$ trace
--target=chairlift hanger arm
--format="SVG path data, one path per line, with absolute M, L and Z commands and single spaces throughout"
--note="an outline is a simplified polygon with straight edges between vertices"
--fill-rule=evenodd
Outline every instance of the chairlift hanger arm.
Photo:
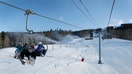
M 34 14 L 34 12 L 28 9 L 25 11 L 26 19 L 26 29 L 29 33 L 33 33 L 33 30 L 29 30 L 28 27 L 28 22 L 29 16 L 30 14 Z

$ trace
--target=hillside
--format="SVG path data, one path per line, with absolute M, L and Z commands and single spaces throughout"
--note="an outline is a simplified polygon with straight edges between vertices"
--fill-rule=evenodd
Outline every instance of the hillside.
M 64 40 L 57 44 L 52 45 L 48 45 L 49 49 L 45 57 L 37 57 L 36 62 L 34 66 L 26 64 L 27 65 L 22 65 L 19 60 L 13 58 L 15 48 L 13 47 L 8 48 L 0 49 L 0 72 L 3 74 L 132 74 L 132 61 L 131 56 L 132 58 L 132 52 L 131 48 L 132 42 L 130 41 L 125 40 L 115 39 L 106 40 L 102 41 L 102 60 L 103 64 L 98 64 L 98 39 L 90 40 L 86 40 L 82 38 L 70 36 L 68 36 L 64 38 Z M 85 59 L 84 62 L 82 62 L 80 61 L 82 57 Z

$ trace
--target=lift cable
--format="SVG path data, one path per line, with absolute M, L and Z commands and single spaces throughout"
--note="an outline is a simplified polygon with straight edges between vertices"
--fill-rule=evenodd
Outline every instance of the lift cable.
M 48 17 L 40 14 L 35 13 L 33 14 L 41 17 L 46 18 L 50 20 L 62 23 L 66 25 L 67 25 L 81 29 L 84 29 L 78 26 L 67 23 L 62 21 L 51 18 Z
M 87 12 L 95 24 L 97 24 L 96 20 L 95 20 L 88 9 L 85 5 L 82 0 L 80 0 L 80 2 Z
M 22 11 L 26 11 L 26 10 L 15 6 L 4 2 L 0 1 L 0 3 L 7 5 L 20 10 Z
M 114 6 L 115 2 L 115 0 L 113 0 L 113 2 L 110 14 L 107 26 L 109 25 L 111 18 Z
M 84 16 L 90 21 L 90 24 L 91 22 L 94 26 L 95 28 L 95 23 L 88 17 L 78 5 L 72 0 L 71 1 L 79 10 L 80 11 L 81 11 Z

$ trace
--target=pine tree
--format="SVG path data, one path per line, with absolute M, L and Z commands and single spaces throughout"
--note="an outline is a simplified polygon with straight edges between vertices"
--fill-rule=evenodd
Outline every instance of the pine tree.
M 2 30 L 1 34 L 2 46 L 2 48 L 4 48 L 4 44 L 5 36 L 6 33 L 3 31 Z

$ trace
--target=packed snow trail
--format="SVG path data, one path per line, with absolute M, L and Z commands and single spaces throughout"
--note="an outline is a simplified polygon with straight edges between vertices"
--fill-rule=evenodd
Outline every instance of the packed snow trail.
M 45 57 L 37 57 L 36 62 L 34 65 L 34 66 L 26 64 L 27 65 L 22 65 L 18 59 L 14 59 L 13 57 L 10 57 L 15 55 L 14 54 L 15 48 L 11 47 L 12 48 L 8 48 L 0 49 L 0 74 L 132 74 L 132 70 L 131 72 L 132 66 L 132 58 L 131 60 L 132 54 L 132 48 L 131 50 L 132 41 L 123 40 L 117 39 L 106 40 L 102 41 L 102 62 L 105 64 L 98 64 L 98 39 L 90 40 L 86 40 L 82 38 L 70 38 L 69 42 L 68 39 L 69 38 L 64 38 L 67 40 L 61 41 L 61 44 L 49 45 L 49 49 Z M 81 58 L 84 57 L 84 62 L 81 62 Z M 10 54 L 11 56 L 9 56 Z

